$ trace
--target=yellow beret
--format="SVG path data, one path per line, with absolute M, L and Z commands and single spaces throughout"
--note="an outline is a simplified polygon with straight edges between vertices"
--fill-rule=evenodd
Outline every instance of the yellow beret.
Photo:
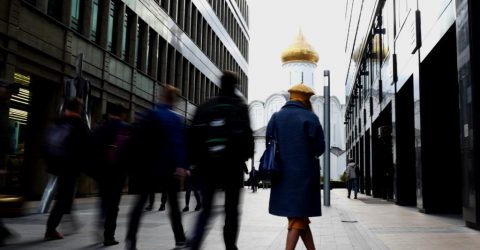
M 304 84 L 302 83 L 301 83 L 291 87 L 288 91 L 290 94 L 290 100 L 299 101 L 309 101 L 310 97 L 315 94 L 313 90 Z

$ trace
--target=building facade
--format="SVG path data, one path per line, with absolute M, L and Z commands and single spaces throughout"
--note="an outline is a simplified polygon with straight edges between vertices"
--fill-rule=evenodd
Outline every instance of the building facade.
M 92 83 L 90 107 L 93 127 L 112 103 L 120 103 L 129 108 L 131 121 L 158 101 L 158 94 L 165 84 L 171 84 L 180 89 L 183 97 L 175 108 L 188 121 L 193 115 L 196 105 L 219 93 L 219 78 L 223 69 L 237 72 L 240 78 L 239 91 L 246 97 L 248 92 L 248 47 L 249 41 L 248 6 L 245 0 L 49 0 L 6 0 L 0 2 L 0 77 L 20 85 L 20 93 L 11 98 L 9 115 L 11 146 L 7 159 L 21 159 L 20 169 L 22 182 L 26 183 L 24 193 L 30 198 L 39 198 L 47 177 L 40 154 L 44 130 L 47 123 L 57 115 L 64 81 L 77 75 L 78 58 L 82 55 L 82 75 Z M 90 193 L 94 186 L 87 179 L 81 181 L 80 193 Z
M 282 86 L 284 90 L 280 92 L 271 94 L 265 101 L 255 100 L 249 103 L 249 112 L 255 140 L 255 153 L 253 159 L 250 163 L 250 168 L 255 167 L 258 171 L 259 161 L 265 149 L 265 137 L 266 127 L 273 114 L 281 109 L 289 99 L 289 93 L 286 91 L 291 87 L 300 83 L 304 84 L 315 90 L 315 80 L 314 76 L 319 58 L 317 53 L 309 43 L 305 39 L 304 35 L 300 31 L 294 42 L 282 53 L 281 58 L 283 64 L 282 68 L 284 73 L 285 81 Z M 345 169 L 346 163 L 344 141 L 345 135 L 343 123 L 344 107 L 336 96 L 330 98 L 331 121 L 330 125 L 331 131 L 331 154 L 330 175 L 332 180 L 339 180 Z M 323 127 L 324 96 L 315 95 L 310 98 L 313 111 L 319 118 Z M 323 157 L 319 160 L 323 165 Z
M 362 173 L 360 180 L 361 193 L 392 200 L 401 205 L 415 206 L 423 213 L 461 213 L 468 226 L 476 228 L 480 227 L 479 146 L 479 117 L 474 115 L 478 110 L 479 91 L 476 68 L 479 57 L 475 52 L 478 48 L 479 20 L 473 13 L 478 13 L 480 6 L 476 1 L 464 0 L 421 1 L 417 0 L 394 1 L 390 0 L 368 1 L 358 1 L 348 0 L 345 12 L 348 33 L 345 48 L 351 58 L 346 79 L 346 112 L 345 116 L 347 151 L 359 165 Z

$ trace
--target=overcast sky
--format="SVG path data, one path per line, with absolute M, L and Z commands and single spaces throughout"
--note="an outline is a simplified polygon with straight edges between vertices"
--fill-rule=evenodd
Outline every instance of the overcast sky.
M 282 65 L 280 57 L 282 52 L 292 43 L 301 28 L 307 41 L 311 44 L 318 53 L 320 59 L 318 63 L 315 78 L 316 93 L 323 96 L 323 70 L 328 68 L 331 72 L 331 95 L 337 96 L 341 102 L 345 102 L 344 86 L 346 69 L 345 40 L 346 35 L 345 28 L 345 0 L 248 0 L 250 11 L 250 36 L 249 85 L 249 102 L 256 100 L 265 101 L 268 96 L 284 89 L 277 83 L 289 81 L 282 76 Z

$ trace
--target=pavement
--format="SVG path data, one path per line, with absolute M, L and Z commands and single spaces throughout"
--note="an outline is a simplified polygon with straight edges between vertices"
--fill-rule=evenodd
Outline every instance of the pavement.
M 421 213 L 414 207 L 402 207 L 390 202 L 361 195 L 356 199 L 348 199 L 344 189 L 334 189 L 331 193 L 331 206 L 322 208 L 323 216 L 311 218 L 311 228 L 317 249 L 405 249 L 409 250 L 420 249 L 480 249 L 480 232 L 466 227 L 460 215 L 429 215 Z M 66 234 L 65 240 L 43 242 L 43 235 L 48 214 L 33 214 L 22 217 L 5 219 L 5 224 L 15 232 L 18 237 L 11 239 L 3 249 L 46 249 L 50 250 L 98 249 L 115 250 L 124 248 L 123 242 L 118 246 L 104 247 L 99 242 L 98 233 L 96 229 L 97 198 L 76 199 L 75 214 L 82 227 L 75 232 L 67 221 L 63 223 L 60 230 Z M 260 189 L 255 194 L 245 188 L 243 194 L 241 228 L 238 240 L 238 248 L 244 250 L 276 250 L 285 249 L 287 219 L 279 217 L 268 214 L 269 189 Z M 174 247 L 173 235 L 166 212 L 155 211 L 145 212 L 139 234 L 138 250 L 170 249 Z M 223 223 L 222 206 L 223 194 L 218 192 L 214 210 L 214 217 L 210 225 L 210 231 L 204 243 L 204 250 L 217 250 L 224 249 L 222 234 Z M 129 208 L 135 196 L 127 195 L 122 198 L 116 237 L 122 242 L 125 236 Z M 190 211 L 183 214 L 184 227 L 188 235 L 199 212 Z M 296 249 L 306 249 L 300 239 Z M 192 196 L 190 208 L 195 208 L 196 202 Z M 157 194 L 156 210 L 161 196 Z M 180 202 L 182 208 L 184 203 L 183 197 Z M 30 207 L 36 204 L 31 202 Z

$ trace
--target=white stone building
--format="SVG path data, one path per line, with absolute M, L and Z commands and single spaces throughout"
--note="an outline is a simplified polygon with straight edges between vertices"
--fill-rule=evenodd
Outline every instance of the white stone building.
M 287 91 L 290 87 L 299 83 L 305 84 L 314 90 L 314 75 L 317 66 L 318 58 L 318 54 L 306 41 L 301 31 L 293 44 L 283 52 L 281 57 L 283 64 L 284 73 L 288 80 L 283 91 L 270 95 L 265 101 L 255 100 L 249 103 L 249 112 L 255 139 L 255 152 L 254 159 L 249 164 L 249 170 L 253 165 L 258 171 L 259 160 L 265 149 L 265 138 L 266 126 L 274 112 L 278 112 L 289 99 L 289 94 Z M 345 108 L 336 96 L 330 98 L 330 107 L 331 121 L 330 125 L 331 141 L 331 151 L 330 156 L 331 160 L 330 175 L 332 180 L 338 180 L 344 171 L 346 166 L 345 147 L 345 128 L 343 122 Z M 314 112 L 319 118 L 323 127 L 324 125 L 323 120 L 324 100 L 323 96 L 314 95 L 311 98 L 312 107 Z M 323 156 L 321 159 L 321 165 L 323 165 Z

